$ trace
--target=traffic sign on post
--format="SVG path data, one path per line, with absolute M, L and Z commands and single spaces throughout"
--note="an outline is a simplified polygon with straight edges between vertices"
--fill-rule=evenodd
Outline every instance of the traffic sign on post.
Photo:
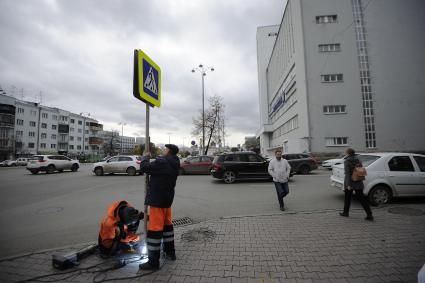
M 138 99 L 152 106 L 160 107 L 161 103 L 161 69 L 149 56 L 139 49 L 134 51 L 134 66 L 133 89 L 133 95 Z

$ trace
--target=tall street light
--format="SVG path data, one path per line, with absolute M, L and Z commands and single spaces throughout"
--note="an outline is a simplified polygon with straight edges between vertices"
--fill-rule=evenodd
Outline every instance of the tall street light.
M 204 99 L 204 78 L 206 75 L 207 71 L 214 71 L 214 68 L 212 67 L 206 67 L 202 64 L 201 64 L 197 67 L 192 69 L 192 73 L 194 73 L 197 71 L 201 73 L 202 83 L 202 151 L 206 150 L 205 149 L 205 118 Z
M 127 124 L 123 122 L 121 122 L 117 124 L 122 126 L 121 142 L 120 152 L 122 155 L 123 151 L 123 127 Z

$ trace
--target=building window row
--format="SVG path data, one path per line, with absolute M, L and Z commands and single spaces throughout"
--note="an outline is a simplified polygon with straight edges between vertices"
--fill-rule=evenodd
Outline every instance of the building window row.
M 21 130 L 17 130 L 16 133 L 16 137 L 22 137 L 23 135 L 23 131 Z
M 328 137 L 330 138 L 326 138 L 326 146 L 347 146 L 348 144 L 348 137 Z
M 324 74 L 326 75 L 321 75 L 321 81 L 325 83 L 343 82 L 343 74 Z
M 17 111 L 19 113 L 24 113 L 24 109 L 22 108 L 18 108 Z
M 17 125 L 23 125 L 24 123 L 25 122 L 21 119 L 17 119 L 16 121 Z
M 48 113 L 42 113 L 42 118 L 47 119 L 48 117 Z
M 319 52 L 337 52 L 341 51 L 341 45 L 338 43 L 334 44 L 320 44 L 318 45 L 319 49 Z
M 37 112 L 38 111 L 32 110 L 30 112 L 31 116 L 36 116 Z
M 45 133 L 41 133 L 41 139 L 46 139 L 47 138 L 47 134 Z
M 337 21 L 337 15 L 322 15 L 320 16 L 316 16 L 316 23 L 319 24 L 336 23 Z
M 30 121 L 29 124 L 31 127 L 36 127 L 36 122 L 34 121 Z
M 35 137 L 35 132 L 31 132 L 31 131 L 27 134 L 29 134 L 29 137 Z
M 346 105 L 326 105 L 324 106 L 323 107 L 323 112 L 326 114 L 335 114 L 346 113 Z

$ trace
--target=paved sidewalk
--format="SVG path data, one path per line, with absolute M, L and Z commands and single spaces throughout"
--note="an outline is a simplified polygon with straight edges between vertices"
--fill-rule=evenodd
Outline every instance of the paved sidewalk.
M 340 217 L 337 211 L 326 211 L 289 213 L 278 213 L 274 215 L 248 216 L 220 219 L 176 228 L 176 245 L 178 260 L 174 262 L 166 262 L 161 270 L 149 275 L 138 272 L 138 262 L 129 263 L 123 268 L 102 272 L 97 271 L 113 266 L 111 262 L 105 261 L 94 255 L 82 261 L 80 266 L 55 276 L 39 278 L 37 282 L 94 282 L 123 277 L 134 277 L 130 279 L 116 280 L 120 282 L 417 282 L 417 273 L 425 262 L 425 215 L 411 215 L 390 213 L 388 207 L 373 210 L 376 220 L 372 223 L 364 220 L 364 212 L 360 210 L 353 210 L 349 218 Z M 51 255 L 56 252 L 67 252 L 70 248 L 53 251 L 47 251 L 14 258 L 0 260 L 0 282 L 13 282 L 58 272 L 51 267 Z M 390 208 L 401 207 L 399 213 L 425 212 L 425 204 L 393 205 Z M 83 269 L 96 264 L 101 264 L 95 268 Z M 406 211 L 402 208 L 408 208 L 417 210 Z

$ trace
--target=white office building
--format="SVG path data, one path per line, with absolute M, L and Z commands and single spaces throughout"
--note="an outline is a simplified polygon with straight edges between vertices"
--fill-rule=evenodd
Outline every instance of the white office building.
M 259 27 L 257 31 L 257 49 L 260 115 L 260 128 L 257 133 L 263 154 L 270 155 L 276 148 L 283 148 L 283 152 L 342 152 L 348 146 L 360 151 L 425 151 L 425 94 L 425 0 L 375 0 L 371 1 L 357 0 L 288 0 L 280 25 Z
M 20 100 L 6 95 L 0 95 L 0 120 L 5 122 L 0 124 L 0 151 L 4 158 L 11 158 L 9 156 L 27 156 L 35 154 L 53 154 L 57 153 L 73 155 L 80 155 L 95 154 L 99 153 L 100 146 L 103 142 L 97 133 L 104 128 L 97 120 L 89 117 L 69 112 L 65 110 L 44 106 L 37 103 Z

